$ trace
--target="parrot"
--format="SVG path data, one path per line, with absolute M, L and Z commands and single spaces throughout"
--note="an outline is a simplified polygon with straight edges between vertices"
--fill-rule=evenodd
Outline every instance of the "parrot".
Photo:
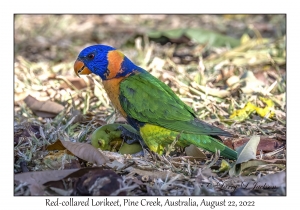
M 237 159 L 237 152 L 220 142 L 220 136 L 232 137 L 232 134 L 217 127 L 211 125 L 197 118 L 195 112 L 176 95 L 169 86 L 144 69 L 135 64 L 119 50 L 107 45 L 97 44 L 85 48 L 80 52 L 74 64 L 74 71 L 77 76 L 93 74 L 100 76 L 104 88 L 112 104 L 120 113 L 132 127 L 138 131 L 144 142 L 150 150 L 160 155 L 164 153 L 166 146 L 170 145 L 176 140 L 176 145 L 182 147 L 186 147 L 192 144 L 198 147 L 213 153 L 219 150 L 221 156 L 233 160 Z

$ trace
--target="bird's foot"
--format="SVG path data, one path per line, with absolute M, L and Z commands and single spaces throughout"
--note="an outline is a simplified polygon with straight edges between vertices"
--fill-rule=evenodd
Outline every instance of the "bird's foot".
M 123 126 L 119 126 L 118 129 L 119 130 L 122 132 L 121 136 L 127 144 L 140 143 L 143 148 L 147 148 L 147 147 L 142 138 L 140 135 L 131 131 L 130 131 L 124 127 Z

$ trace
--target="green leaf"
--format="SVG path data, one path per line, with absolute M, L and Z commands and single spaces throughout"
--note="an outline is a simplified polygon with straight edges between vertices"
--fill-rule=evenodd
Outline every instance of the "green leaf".
M 218 171 L 219 172 L 224 172 L 229 170 L 230 168 L 230 164 L 226 161 L 223 159 L 222 160 L 221 165 Z
M 184 28 L 177 28 L 179 29 L 175 29 L 163 31 L 159 32 L 160 31 L 152 31 L 147 34 L 150 38 L 159 38 L 163 36 L 164 36 L 170 39 L 178 39 L 184 36 L 188 37 L 190 40 L 196 43 L 203 44 L 208 44 L 209 46 L 216 47 L 222 47 L 230 45 L 232 48 L 240 45 L 240 41 L 237 39 L 217 33 L 212 31 L 206 30 L 199 28 L 192 28 L 188 29 Z

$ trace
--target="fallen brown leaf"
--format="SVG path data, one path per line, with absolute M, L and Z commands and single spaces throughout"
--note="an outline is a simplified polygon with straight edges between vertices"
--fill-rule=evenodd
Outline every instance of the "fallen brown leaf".
M 256 181 L 252 181 L 247 184 L 247 187 L 244 189 L 253 189 L 251 190 L 260 189 L 275 189 L 281 187 L 285 187 L 286 185 L 286 172 L 284 171 L 283 171 L 273 174 L 269 174 L 264 176 L 260 178 Z
M 25 183 L 29 184 L 29 188 L 31 193 L 31 195 L 44 195 L 44 188 L 43 184 L 49 181 L 52 181 L 59 180 L 72 173 L 78 170 L 79 169 L 71 169 L 67 170 L 57 170 L 43 171 L 29 172 L 17 174 L 14 175 L 14 181 L 16 182 Z
M 120 189 L 122 180 L 121 176 L 117 175 L 114 171 L 110 170 L 104 170 L 98 169 L 100 170 L 94 170 L 86 174 L 80 178 L 76 187 L 77 193 L 75 194 L 84 195 L 109 196 L 110 195 L 119 189 Z M 126 195 L 126 192 L 121 192 L 117 195 Z
M 25 137 L 30 137 L 32 133 L 36 138 L 40 138 L 41 137 L 40 132 L 40 126 L 33 124 L 29 123 L 24 126 L 20 127 L 15 127 L 14 136 L 14 143 L 15 145 L 19 143 L 19 140 L 22 136 L 23 140 Z
M 52 118 L 54 117 L 61 112 L 64 108 L 62 105 L 55 102 L 49 101 L 40 101 L 30 95 L 28 95 L 24 100 L 24 101 L 26 104 L 37 116 L 47 118 Z
M 286 173 L 285 171 L 281 171 L 281 172 L 273 174 L 269 174 L 260 178 L 257 182 L 261 185 L 263 185 L 265 184 L 272 187 L 285 187 L 286 185 Z
M 206 155 L 197 147 L 193 145 L 191 145 L 187 147 L 186 146 L 185 151 L 187 156 L 191 156 L 198 159 L 198 158 L 201 159 L 207 159 Z
M 72 142 L 60 140 L 57 140 L 61 142 L 56 142 L 52 145 L 48 146 L 48 148 L 53 149 L 62 149 L 64 148 L 68 150 L 73 154 L 78 157 L 82 159 L 92 163 L 96 163 L 97 165 L 101 165 L 109 161 L 108 159 L 102 152 L 95 148 L 91 145 L 86 143 Z
M 103 167 L 95 167 L 91 168 L 83 168 L 74 172 L 63 178 L 59 180 L 49 181 L 43 185 L 53 190 L 57 188 L 56 192 L 60 191 L 61 192 L 65 191 L 70 192 L 71 195 L 79 195 L 83 196 L 84 195 L 107 196 L 117 192 L 119 192 L 115 195 L 126 195 L 126 192 L 120 190 L 122 181 L 122 178 L 113 171 L 111 170 L 104 170 Z
M 257 150 L 256 155 L 260 154 L 260 151 L 267 152 L 271 152 L 279 148 L 284 145 L 283 142 L 275 139 L 273 139 L 266 137 L 261 137 L 260 144 L 259 142 Z M 243 139 L 231 140 L 225 140 L 224 143 L 227 146 L 233 149 L 235 149 L 243 145 L 249 141 L 249 138 L 241 138 Z

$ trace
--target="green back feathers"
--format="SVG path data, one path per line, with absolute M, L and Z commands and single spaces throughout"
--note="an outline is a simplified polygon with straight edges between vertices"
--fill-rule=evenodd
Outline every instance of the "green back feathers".
M 181 132 L 198 134 L 203 135 L 216 135 L 231 136 L 231 134 L 197 119 L 192 109 L 183 102 L 180 99 L 168 86 L 147 72 L 143 72 L 129 76 L 120 83 L 120 94 L 119 98 L 122 106 L 127 115 L 141 122 L 148 123 L 164 127 L 168 129 Z

